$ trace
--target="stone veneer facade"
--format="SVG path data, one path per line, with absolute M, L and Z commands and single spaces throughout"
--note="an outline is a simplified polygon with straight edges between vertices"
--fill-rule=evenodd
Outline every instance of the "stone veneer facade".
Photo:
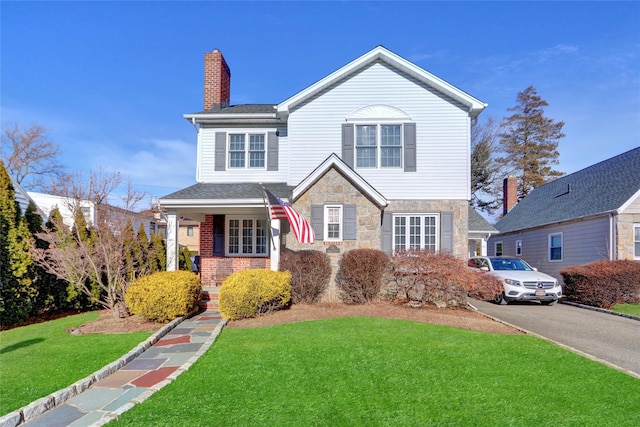
M 637 259 L 634 255 L 634 224 L 640 224 L 640 214 L 636 213 L 632 214 L 620 214 L 617 218 L 617 238 L 616 259 L 623 260 L 632 260 Z

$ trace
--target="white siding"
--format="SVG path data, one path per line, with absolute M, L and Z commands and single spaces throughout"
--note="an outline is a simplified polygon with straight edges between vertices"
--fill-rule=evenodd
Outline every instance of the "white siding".
M 198 174 L 195 179 L 199 182 L 214 182 L 218 183 L 239 182 L 286 182 L 287 178 L 288 152 L 288 137 L 279 137 L 279 171 L 268 171 L 266 169 L 228 169 L 228 162 L 226 162 L 227 168 L 225 171 L 215 171 L 215 134 L 218 132 L 225 132 L 229 133 L 238 132 L 274 132 L 278 129 L 275 127 L 232 127 L 218 128 L 204 127 L 200 129 L 198 143 L 199 141 L 198 154 Z
M 503 241 L 503 256 L 515 256 L 515 240 L 522 240 L 522 253 L 520 257 L 541 271 L 551 275 L 562 281 L 562 277 L 559 273 L 560 270 L 569 266 L 585 264 L 601 259 L 609 259 L 609 248 L 610 240 L 608 215 L 592 219 L 572 222 L 508 234 L 499 234 L 490 238 L 488 246 L 488 255 L 495 255 L 495 241 Z M 559 262 L 549 262 L 548 257 L 548 235 L 555 233 L 563 233 L 563 260 Z
M 469 199 L 469 128 L 470 124 L 468 112 L 460 105 L 415 80 L 380 63 L 376 63 L 314 98 L 290 114 L 288 123 L 291 154 L 289 184 L 296 185 L 333 152 L 341 156 L 341 125 L 345 122 L 345 118 L 358 109 L 371 105 L 388 105 L 401 110 L 410 116 L 417 129 L 417 172 L 406 172 L 396 169 L 381 170 L 355 169 L 359 174 L 388 199 Z

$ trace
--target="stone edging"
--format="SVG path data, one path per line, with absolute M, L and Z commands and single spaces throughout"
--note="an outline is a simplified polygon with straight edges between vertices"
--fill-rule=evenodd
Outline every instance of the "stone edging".
M 190 313 L 189 315 L 176 318 L 116 361 L 65 388 L 37 400 L 10 413 L 0 417 L 0 427 L 15 427 L 27 422 L 39 416 L 83 392 L 96 382 L 103 379 L 117 371 L 136 358 L 183 321 L 195 313 Z
M 621 317 L 628 318 L 634 320 L 640 321 L 640 317 L 632 315 L 617 312 L 597 307 L 590 306 L 572 302 L 561 300 L 560 299 L 560 303 L 580 308 L 603 313 L 607 314 L 616 315 Z

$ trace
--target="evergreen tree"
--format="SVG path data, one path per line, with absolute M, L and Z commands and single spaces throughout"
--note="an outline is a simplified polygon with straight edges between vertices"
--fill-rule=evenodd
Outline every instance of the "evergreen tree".
M 152 272 L 160 272 L 166 270 L 166 245 L 162 234 L 158 232 L 152 232 L 152 237 L 150 246 L 150 250 L 149 263 L 151 266 Z
M 21 214 L 20 208 L 15 199 L 15 192 L 9 176 L 4 164 L 0 161 L 0 324 L 9 325 L 22 321 L 30 314 L 34 297 L 36 293 L 33 284 L 33 260 L 30 255 L 30 246 L 33 240 L 26 220 Z
M 558 164 L 559 153 L 557 149 L 559 141 L 565 135 L 561 132 L 565 122 L 558 122 L 544 116 L 544 107 L 548 106 L 547 102 L 539 96 L 535 88 L 531 86 L 518 93 L 516 105 L 508 110 L 514 114 L 504 118 L 501 124 L 500 143 L 506 155 L 498 160 L 513 171 L 514 176 L 518 177 L 518 200 L 523 199 L 532 189 L 563 175 L 563 173 L 553 169 L 551 165 Z

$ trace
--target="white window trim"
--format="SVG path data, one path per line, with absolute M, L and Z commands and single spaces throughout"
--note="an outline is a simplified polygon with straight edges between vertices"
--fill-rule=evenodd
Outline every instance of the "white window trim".
M 515 243 L 515 252 L 516 256 L 521 256 L 522 254 L 522 240 L 516 240 Z
M 226 157 L 227 169 L 232 171 L 235 170 L 239 171 L 252 170 L 267 170 L 268 142 L 268 131 L 264 130 L 240 130 L 228 131 L 226 135 Z M 264 166 L 260 167 L 250 167 L 250 135 L 262 135 L 264 138 Z M 231 142 L 231 135 L 245 135 L 244 160 L 244 167 L 239 167 L 231 166 L 230 146 Z
M 270 246 L 269 225 L 266 217 L 246 215 L 244 216 L 225 216 L 225 256 L 230 257 L 270 257 Z M 230 231 L 229 233 L 230 223 L 233 220 L 240 220 L 239 250 L 242 248 L 242 220 L 253 220 L 253 241 L 252 243 L 253 253 L 233 253 L 229 251 L 230 237 Z M 259 254 L 255 252 L 257 244 L 257 229 L 256 225 L 258 220 L 262 220 L 266 222 L 265 229 L 267 234 L 266 253 Z
M 354 164 L 356 169 L 383 170 L 399 170 L 404 168 L 404 149 L 405 145 L 404 136 L 404 127 L 405 121 L 379 121 L 373 120 L 363 121 L 354 121 L 354 143 Z M 357 142 L 358 126 L 376 126 L 376 166 L 372 167 L 360 166 L 357 165 L 357 158 L 358 146 Z M 381 141 L 382 133 L 381 128 L 386 125 L 393 126 L 393 125 L 400 126 L 400 166 L 382 166 L 382 148 Z
M 635 246 L 637 241 L 635 239 L 636 234 L 636 230 L 640 230 L 640 224 L 633 224 L 633 234 L 632 238 L 633 242 L 633 248 L 632 250 L 634 257 L 635 260 L 640 260 L 640 253 L 636 254 L 635 251 Z
M 548 235 L 548 239 L 547 252 L 548 262 L 562 262 L 564 258 L 564 240 L 562 231 L 557 233 L 551 233 Z M 552 237 L 554 237 L 555 236 L 560 236 L 561 241 L 560 250 L 560 259 L 554 260 L 551 259 L 551 248 Z
M 407 218 L 407 222 L 405 225 L 405 231 L 408 231 L 405 235 L 406 239 L 405 244 L 405 251 L 410 246 L 408 228 L 409 226 L 408 217 L 421 217 L 421 223 L 420 248 L 421 250 L 425 249 L 425 241 L 423 232 L 424 230 L 424 225 L 422 222 L 422 218 L 427 217 L 435 217 L 435 251 L 436 253 L 440 252 L 440 213 L 414 213 L 394 213 L 392 216 L 392 244 L 393 252 L 396 253 L 396 227 L 395 222 L 397 217 L 403 217 Z
M 504 245 L 503 241 L 498 241 L 494 242 L 494 252 L 495 256 L 503 256 L 504 254 Z M 501 252 L 502 253 L 498 254 L 498 246 L 499 244 L 502 248 Z
M 324 241 L 339 242 L 343 241 L 344 214 L 343 205 L 330 204 L 328 205 L 324 205 L 324 222 L 323 227 L 324 231 L 323 235 Z M 328 231 L 329 217 L 328 212 L 330 208 L 335 208 L 339 209 L 339 238 L 328 238 L 329 229 Z

